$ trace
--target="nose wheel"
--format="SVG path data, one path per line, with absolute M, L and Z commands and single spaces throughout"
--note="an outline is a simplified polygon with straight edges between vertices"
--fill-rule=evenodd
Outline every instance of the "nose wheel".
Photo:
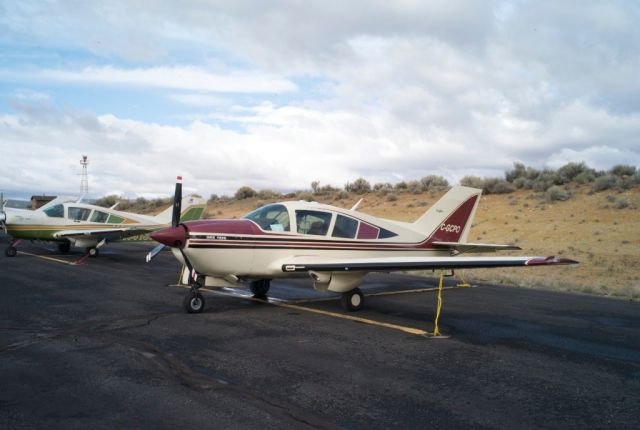
M 201 293 L 198 292 L 197 289 L 192 287 L 185 297 L 183 303 L 183 307 L 186 313 L 200 313 L 203 311 L 205 304 L 205 300 Z

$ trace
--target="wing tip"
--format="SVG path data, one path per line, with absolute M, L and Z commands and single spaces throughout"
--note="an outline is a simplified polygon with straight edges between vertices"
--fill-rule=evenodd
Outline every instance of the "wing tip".
M 553 265 L 578 265 L 579 263 L 578 261 L 563 257 L 550 256 L 546 257 L 535 257 L 527 261 L 526 264 L 528 266 Z

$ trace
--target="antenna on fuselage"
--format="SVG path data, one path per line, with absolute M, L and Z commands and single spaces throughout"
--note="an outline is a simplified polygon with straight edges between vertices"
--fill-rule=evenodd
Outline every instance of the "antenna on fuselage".
M 362 202 L 364 198 L 360 198 L 352 207 L 350 210 L 353 211 L 357 210 L 357 209 L 360 205 Z

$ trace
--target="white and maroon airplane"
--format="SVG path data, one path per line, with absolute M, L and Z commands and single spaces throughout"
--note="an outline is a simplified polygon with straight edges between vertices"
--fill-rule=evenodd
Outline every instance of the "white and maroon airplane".
M 154 232 L 150 236 L 160 244 L 146 256 L 148 262 L 165 246 L 171 247 L 174 254 L 189 270 L 191 289 L 184 301 L 185 311 L 191 313 L 202 312 L 205 300 L 197 289 L 203 286 L 237 287 L 247 283 L 254 295 L 265 297 L 272 279 L 298 276 L 304 272 L 311 277 L 316 290 L 342 293 L 342 306 L 349 311 L 361 310 L 365 299 L 359 287 L 368 272 L 378 272 L 556 265 L 579 264 L 568 258 L 515 256 L 495 257 L 459 256 L 464 253 L 490 252 L 521 248 L 511 245 L 468 243 L 468 236 L 481 194 L 481 190 L 456 185 L 412 224 L 375 217 L 356 211 L 358 204 L 349 209 L 305 201 L 291 201 L 266 205 L 246 215 L 241 219 L 177 222 L 177 216 L 173 217 L 172 227 Z M 180 213 L 181 183 L 176 183 L 174 213 Z

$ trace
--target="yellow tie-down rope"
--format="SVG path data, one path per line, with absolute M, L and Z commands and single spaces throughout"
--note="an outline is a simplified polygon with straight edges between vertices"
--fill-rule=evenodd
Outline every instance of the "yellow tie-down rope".
M 434 322 L 434 327 L 433 336 L 440 336 L 441 334 L 439 330 L 438 323 L 441 310 L 442 302 L 442 296 L 443 282 L 445 275 L 444 269 L 440 273 L 439 284 L 438 288 L 437 305 L 436 314 Z

